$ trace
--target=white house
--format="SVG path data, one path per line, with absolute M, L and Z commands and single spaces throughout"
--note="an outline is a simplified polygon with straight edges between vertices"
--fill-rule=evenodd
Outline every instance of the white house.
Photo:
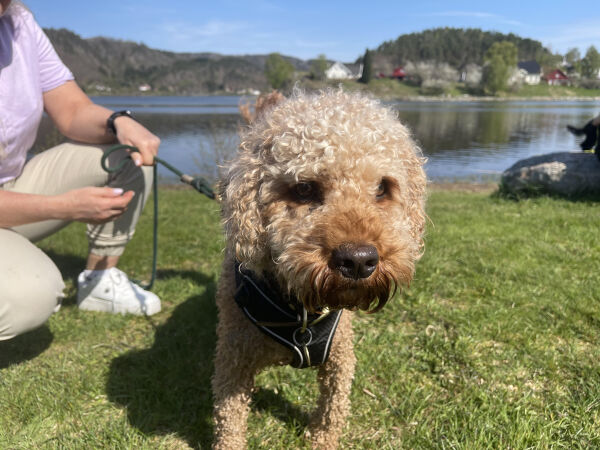
M 325 74 L 327 79 L 333 80 L 348 79 L 356 79 L 362 77 L 363 64 L 352 64 L 346 65 L 340 62 L 334 62 L 329 68 L 325 70 Z
M 522 61 L 517 63 L 517 67 L 510 79 L 508 84 L 521 83 L 531 85 L 535 85 L 539 84 L 541 80 L 542 72 L 540 65 L 535 61 Z

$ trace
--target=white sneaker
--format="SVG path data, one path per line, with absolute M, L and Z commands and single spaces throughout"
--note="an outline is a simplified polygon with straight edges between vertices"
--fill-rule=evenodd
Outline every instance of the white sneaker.
M 160 299 L 153 293 L 145 290 L 130 281 L 125 273 L 114 267 L 101 272 L 102 275 L 97 274 L 87 275 L 83 271 L 78 277 L 78 307 L 83 310 L 107 312 L 115 314 L 124 314 L 129 313 L 139 315 L 153 315 L 161 310 Z

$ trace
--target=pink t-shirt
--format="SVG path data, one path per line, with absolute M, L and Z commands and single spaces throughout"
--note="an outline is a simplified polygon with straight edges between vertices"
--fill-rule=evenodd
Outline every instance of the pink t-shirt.
M 27 152 L 34 143 L 43 112 L 43 93 L 55 88 L 74 78 L 72 74 L 59 58 L 46 35 L 34 19 L 31 13 L 19 4 L 12 4 L 4 15 L 0 16 L 0 185 L 19 176 L 26 161 Z

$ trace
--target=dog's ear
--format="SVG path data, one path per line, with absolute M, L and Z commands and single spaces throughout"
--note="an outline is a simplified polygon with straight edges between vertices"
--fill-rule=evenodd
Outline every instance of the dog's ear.
M 391 125 L 385 122 L 379 127 L 384 128 L 388 127 L 393 137 L 394 146 L 398 152 L 394 160 L 398 165 L 397 177 L 401 184 L 400 189 L 401 194 L 399 198 L 403 208 L 403 213 L 408 220 L 408 229 L 412 242 L 410 252 L 416 261 L 423 255 L 424 247 L 424 237 L 426 224 L 428 217 L 425 211 L 427 179 L 424 167 L 427 160 L 423 155 L 418 143 L 413 138 L 409 130 L 399 119 L 396 112 L 388 110 L 394 117 Z
M 260 273 L 265 255 L 266 232 L 262 221 L 259 197 L 259 192 L 262 176 L 262 172 L 257 156 L 251 152 L 246 152 L 242 150 L 240 157 L 232 164 L 224 181 L 220 183 L 220 196 L 222 212 L 222 216 L 228 249 L 242 265 Z
M 410 232 L 411 236 L 418 244 L 418 248 L 419 254 L 415 256 L 418 260 L 422 256 L 424 245 L 424 234 L 427 216 L 425 212 L 426 192 L 426 176 L 423 167 L 425 159 L 419 156 L 420 152 L 410 155 L 406 160 L 405 165 L 407 173 L 408 187 L 408 200 L 407 204 L 408 210 L 408 215 L 411 226 Z
M 231 165 L 225 178 L 220 183 L 219 193 L 222 207 L 222 214 L 228 248 L 240 263 L 250 269 L 260 272 L 268 255 L 266 255 L 266 232 L 261 213 L 261 206 L 259 196 L 259 192 L 263 177 L 263 164 L 260 149 L 269 148 L 272 142 L 259 131 L 257 121 L 285 98 L 281 93 L 275 91 L 258 97 L 252 113 L 248 104 L 240 106 L 241 115 L 249 125 L 241 133 L 240 151 L 238 157 Z
M 239 106 L 241 116 L 247 124 L 254 122 L 258 118 L 262 116 L 267 111 L 277 104 L 284 100 L 286 98 L 279 92 L 275 90 L 267 94 L 262 94 L 258 97 L 254 106 L 254 111 L 252 112 L 248 103 Z

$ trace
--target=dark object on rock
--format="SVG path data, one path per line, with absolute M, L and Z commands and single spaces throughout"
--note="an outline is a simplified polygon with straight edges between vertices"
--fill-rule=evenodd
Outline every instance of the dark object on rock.
M 600 195 L 600 161 L 590 153 L 566 152 L 560 152 L 532 157 L 519 161 L 502 174 L 500 186 L 501 191 L 507 194 L 519 196 L 537 194 L 549 194 L 570 197 L 589 195 Z
M 599 159 L 600 157 L 600 144 L 598 141 L 598 125 L 595 125 L 594 123 L 596 119 L 591 120 L 581 128 L 578 128 L 567 124 L 567 129 L 572 133 L 577 136 L 585 135 L 585 139 L 580 144 L 581 150 L 589 150 L 595 147 L 595 152 Z

